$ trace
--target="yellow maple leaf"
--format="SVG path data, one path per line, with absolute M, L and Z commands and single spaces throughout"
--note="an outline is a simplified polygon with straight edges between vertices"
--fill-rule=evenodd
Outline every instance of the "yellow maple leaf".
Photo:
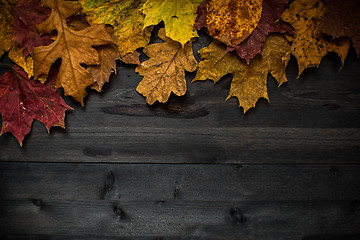
M 152 44 L 145 47 L 144 52 L 150 59 L 142 63 L 134 70 L 144 77 L 137 87 L 136 90 L 146 98 L 147 103 L 151 105 L 156 101 L 163 103 L 167 101 L 171 93 L 172 92 L 178 96 L 183 96 L 186 92 L 187 86 L 186 88 L 185 70 L 191 72 L 195 71 L 197 66 L 197 62 L 193 54 L 192 47 L 192 43 L 191 39 L 183 48 L 180 43 L 176 42 L 165 36 L 165 30 L 163 28 L 159 30 L 158 36 L 166 42 Z
M 105 25 L 97 25 L 91 26 L 79 31 L 74 30 L 67 26 L 66 19 L 80 11 L 81 6 L 73 2 L 61 0 L 43 0 L 43 4 L 52 9 L 51 16 L 37 27 L 41 34 L 51 33 L 56 29 L 57 33 L 56 40 L 47 46 L 36 47 L 33 49 L 34 67 L 34 72 L 35 78 L 47 75 L 52 64 L 58 59 L 62 60 L 56 84 L 56 87 L 64 87 L 64 95 L 69 95 L 79 102 L 83 105 L 83 99 L 86 95 L 86 87 L 92 85 L 94 81 L 91 73 L 82 66 L 83 64 L 88 65 L 95 65 L 99 64 L 99 56 L 97 50 L 92 47 L 114 43 L 112 37 L 105 29 Z
M 144 27 L 144 15 L 140 10 L 143 4 L 147 0 L 121 0 L 123 1 L 115 0 L 79 0 L 83 8 L 83 12 L 87 14 L 87 20 L 91 23 L 98 24 L 102 23 L 112 25 L 114 28 L 114 38 L 118 48 L 121 57 L 125 56 L 126 54 L 133 53 L 137 48 L 144 47 L 149 43 L 152 29 L 151 27 L 148 28 Z
M 290 23 L 294 28 L 296 32 L 291 48 L 291 53 L 296 57 L 299 67 L 298 78 L 305 68 L 312 67 L 318 67 L 321 61 L 322 57 L 326 55 L 330 51 L 336 52 L 340 57 L 343 65 L 350 45 L 349 39 L 345 38 L 338 39 L 331 41 L 326 40 L 322 34 L 319 34 L 320 21 L 325 12 L 326 7 L 322 1 L 318 0 L 295 0 L 286 11 L 282 14 L 281 18 L 282 20 Z
M 281 35 L 269 35 L 262 49 L 261 55 L 257 55 L 248 65 L 243 59 L 240 59 L 236 54 L 226 52 L 226 46 L 216 40 L 207 47 L 199 50 L 201 58 L 206 59 L 199 63 L 197 73 L 193 81 L 211 79 L 215 83 L 219 81 L 222 76 L 230 73 L 234 76 L 231 83 L 230 92 L 226 100 L 232 97 L 237 97 L 239 101 L 239 107 L 243 108 L 245 114 L 250 108 L 254 107 L 259 98 L 264 98 L 269 100 L 267 90 L 267 77 L 269 72 L 278 81 L 279 85 L 287 81 L 285 70 L 290 58 L 290 46 L 285 37 Z
M 212 0 L 207 4 L 206 25 L 208 31 L 211 36 L 227 45 L 235 47 L 248 37 L 256 28 L 261 18 L 262 10 L 262 0 L 244 0 L 240 1 L 234 0 Z
M 13 25 L 14 20 L 13 15 L 13 11 L 15 7 L 17 1 L 13 0 L 0 0 L 0 30 L 1 28 L 0 37 L 0 57 L 2 56 L 5 51 L 9 51 L 12 45 Z
M 25 58 L 27 59 L 24 58 L 22 49 L 20 45 L 16 42 L 13 41 L 9 53 L 9 57 L 12 61 L 23 69 L 27 74 L 29 79 L 33 76 L 34 76 L 33 66 L 34 66 L 33 58 L 30 55 Z
M 196 16 L 197 7 L 201 2 L 203 0 L 147 0 L 145 4 L 142 6 L 141 11 L 145 14 L 144 27 L 156 25 L 163 20 L 165 27 L 166 36 L 171 38 L 172 40 L 180 42 L 183 46 L 190 40 L 195 37 L 199 37 L 197 33 L 193 26 L 195 22 Z

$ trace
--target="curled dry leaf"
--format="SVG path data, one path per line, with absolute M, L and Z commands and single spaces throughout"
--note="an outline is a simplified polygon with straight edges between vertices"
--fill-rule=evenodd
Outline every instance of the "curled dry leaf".
M 260 21 L 262 10 L 262 0 L 244 0 L 240 1 L 236 0 L 210 0 L 207 5 L 206 22 L 206 27 L 210 35 L 211 36 L 229 46 L 233 46 L 234 47 L 246 39 L 255 29 Z
M 228 47 L 226 51 L 231 51 L 236 50 L 236 52 L 240 57 L 245 59 L 248 64 L 252 59 L 258 54 L 260 53 L 262 48 L 269 33 L 284 33 L 295 34 L 290 25 L 286 22 L 278 21 L 281 15 L 286 9 L 288 6 L 288 0 L 264 0 L 263 5 L 261 18 L 259 23 L 255 30 L 250 34 L 250 36 L 238 45 L 234 47 Z
M 75 100 L 79 102 L 83 105 L 83 99 L 86 95 L 86 87 L 94 83 L 91 73 L 82 66 L 83 64 L 88 65 L 94 65 L 99 64 L 99 56 L 97 50 L 92 46 L 99 46 L 113 43 L 113 39 L 105 29 L 105 25 L 97 25 L 91 26 L 79 31 L 76 31 L 67 26 L 66 21 L 67 18 L 79 12 L 82 6 L 73 2 L 61 0 L 43 0 L 44 5 L 51 8 L 52 12 L 49 18 L 37 27 L 41 34 L 49 33 L 55 30 L 57 31 L 56 41 L 47 46 L 37 47 L 33 49 L 34 67 L 35 79 L 43 75 L 47 75 L 52 64 L 58 59 L 62 60 L 56 86 L 64 88 L 64 94 L 72 96 Z
M 140 10 L 146 0 L 124 0 L 120 1 L 116 0 L 79 0 L 83 8 L 83 12 L 87 14 L 87 20 L 92 24 L 111 24 L 114 28 L 114 38 L 120 54 L 120 57 L 133 53 L 137 48 L 144 47 L 149 43 L 152 28 L 146 28 L 144 25 L 144 15 Z
M 41 7 L 39 0 L 19 0 L 14 10 L 14 23 L 13 40 L 17 41 L 21 45 L 24 58 L 32 54 L 32 49 L 37 46 L 50 45 L 51 41 L 50 37 L 46 35 L 41 36 L 37 30 L 36 26 L 41 23 L 47 18 L 49 17 L 51 11 L 47 8 Z
M 257 56 L 248 64 L 236 55 L 231 53 L 226 53 L 226 46 L 216 40 L 208 46 L 199 50 L 200 55 L 203 60 L 199 64 L 196 76 L 193 81 L 211 79 L 215 83 L 219 81 L 222 76 L 231 73 L 233 77 L 230 88 L 230 92 L 227 98 L 237 97 L 239 101 L 239 106 L 242 107 L 245 113 L 251 108 L 255 106 L 259 98 L 264 98 L 268 100 L 267 85 L 267 77 L 269 72 L 278 81 L 279 85 L 287 81 L 286 75 L 285 71 L 290 57 L 290 46 L 285 37 L 280 35 L 268 35 L 261 54 Z
M 49 131 L 52 126 L 58 126 L 65 128 L 64 120 L 66 111 L 72 109 L 64 101 L 58 93 L 54 86 L 56 78 L 56 71 L 51 71 L 48 76 L 49 78 L 46 84 L 39 83 L 38 81 L 30 80 L 25 72 L 19 67 L 15 65 L 11 70 L 0 77 L 0 114 L 1 112 L 3 122 L 1 134 L 7 132 L 11 132 L 21 145 L 26 134 L 30 131 L 32 123 L 34 119 L 44 123 L 48 131 Z
M 5 51 L 9 51 L 12 45 L 13 25 L 14 22 L 13 13 L 16 4 L 16 0 L 0 0 L 0 30 L 1 28 L 0 37 L 0 57 L 2 56 Z
M 346 36 L 351 38 L 353 45 L 357 52 L 358 57 L 360 54 L 360 20 L 359 16 L 360 10 L 360 1 L 348 0 L 324 0 L 326 7 L 325 13 L 321 19 L 320 28 L 320 32 L 333 36 L 335 38 Z
M 329 41 L 321 34 L 319 32 L 320 21 L 325 11 L 325 4 L 319 0 L 295 0 L 286 11 L 282 14 L 281 19 L 291 24 L 294 28 L 296 32 L 291 48 L 291 53 L 296 57 L 299 67 L 298 78 L 303 71 L 303 70 L 309 67 L 314 67 L 319 65 L 323 56 L 324 56 L 330 51 L 336 52 L 340 56 L 342 63 L 344 63 L 350 44 L 349 40 L 345 38 Z
M 145 4 L 142 6 L 141 10 L 145 15 L 144 23 L 144 27 L 152 26 L 157 24 L 163 20 L 165 27 L 166 36 L 172 39 L 172 40 L 180 42 L 183 46 L 194 37 L 198 37 L 197 33 L 193 27 L 195 22 L 196 16 L 196 11 L 198 6 L 202 0 L 147 0 Z
M 193 55 L 192 46 L 192 41 L 188 41 L 183 48 L 180 43 L 176 42 L 165 36 L 165 31 L 163 28 L 159 30 L 158 36 L 166 42 L 162 43 L 157 43 L 146 46 L 144 52 L 150 59 L 142 63 L 134 70 L 144 77 L 137 87 L 136 90 L 146 98 L 147 103 L 151 105 L 156 101 L 163 103 L 167 101 L 171 93 L 172 92 L 178 96 L 183 96 L 186 92 L 187 86 L 186 88 L 185 70 L 191 72 L 195 71 L 197 66 L 197 62 Z

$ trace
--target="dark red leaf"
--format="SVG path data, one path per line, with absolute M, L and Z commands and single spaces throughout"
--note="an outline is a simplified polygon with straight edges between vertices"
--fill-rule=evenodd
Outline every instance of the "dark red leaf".
M 358 15 L 360 14 L 360 1 L 355 0 L 324 0 L 326 6 L 326 10 L 321 20 L 320 27 L 320 32 L 333 36 L 334 38 L 338 38 L 344 36 L 350 37 L 352 41 L 353 45 L 357 52 L 358 56 L 360 55 L 360 19 Z
M 277 32 L 279 33 L 283 33 L 287 32 L 291 34 L 295 34 L 293 30 L 289 24 L 278 20 L 283 12 L 285 11 L 288 5 L 288 0 L 263 0 L 263 6 L 262 15 L 259 24 L 252 34 L 246 39 L 241 43 L 235 47 L 228 47 L 226 51 L 231 51 L 235 50 L 240 57 L 245 59 L 248 63 L 259 53 L 260 53 L 265 41 L 268 34 Z
M 211 0 L 203 0 L 199 5 L 197 9 L 197 17 L 195 21 L 194 27 L 196 30 L 200 30 L 201 28 L 206 26 L 206 19 L 207 9 L 206 7 L 207 3 Z
M 42 36 L 38 33 L 36 26 L 41 23 L 50 16 L 51 10 L 47 8 L 43 8 L 38 0 L 19 0 L 14 10 L 14 21 L 13 40 L 17 41 L 23 48 L 23 52 L 24 58 L 32 54 L 32 49 L 37 46 L 50 45 L 51 41 L 50 37 L 46 35 Z
M 53 126 L 65 127 L 64 119 L 65 117 L 65 111 L 72 109 L 63 100 L 54 87 L 56 79 L 57 71 L 52 69 L 49 74 L 48 79 L 45 84 L 39 82 L 34 80 L 30 80 L 27 75 L 19 66 L 15 65 L 11 70 L 0 77 L 0 112 L 2 116 L 2 127 L 1 134 L 5 132 L 11 132 L 16 138 L 21 145 L 26 134 L 30 131 L 33 118 L 45 124 L 48 131 Z

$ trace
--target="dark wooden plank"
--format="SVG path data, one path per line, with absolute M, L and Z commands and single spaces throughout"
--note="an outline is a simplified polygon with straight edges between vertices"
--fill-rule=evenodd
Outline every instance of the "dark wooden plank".
M 112 162 L 137 162 L 141 163 L 152 162 L 186 163 L 190 162 L 205 163 L 213 162 L 232 163 L 261 163 L 320 162 L 331 163 L 335 162 L 352 163 L 356 162 L 359 155 L 360 103 L 360 61 L 352 49 L 340 73 L 340 60 L 333 53 L 324 58 L 319 68 L 309 69 L 304 72 L 300 79 L 296 79 L 298 69 L 293 57 L 287 71 L 289 82 L 278 88 L 270 76 L 268 85 L 271 104 L 261 99 L 256 108 L 244 116 L 235 99 L 224 102 L 229 90 L 231 76 L 227 76 L 214 87 L 210 81 L 190 83 L 195 73 L 187 74 L 189 89 L 185 97 L 172 97 L 169 103 L 150 107 L 145 104 L 144 98 L 135 91 L 136 86 L 142 78 L 134 72 L 134 67 L 118 63 L 118 75 L 112 77 L 111 81 L 100 95 L 92 92 L 86 100 L 86 106 L 82 109 L 67 97 L 68 101 L 76 110 L 67 114 L 67 130 L 53 129 L 51 135 L 46 134 L 46 130 L 42 124 L 35 122 L 32 132 L 26 139 L 21 150 L 14 138 L 7 133 L 0 137 L 0 161 L 16 161 L 93 162 L 105 161 Z M 194 45 L 194 52 L 209 43 L 209 39 L 203 35 Z
M 70 134 L 55 133 L 50 136 L 51 140 L 46 141 L 42 133 L 33 133 L 31 141 L 28 141 L 22 149 L 11 143 L 9 138 L 3 138 L 3 142 L 0 148 L 0 161 L 63 162 L 120 162 L 129 163 L 133 162 L 144 163 L 266 163 L 358 163 L 360 150 L 360 133 L 358 128 L 336 128 L 332 129 L 316 128 L 242 128 L 204 128 L 200 126 L 196 128 L 186 128 L 182 129 L 172 128 L 136 127 L 104 127 L 100 129 L 85 126 Z
M 151 239 L 159 238 L 164 239 L 253 239 L 266 240 L 277 239 L 302 240 L 309 236 L 323 234 L 341 236 L 355 235 L 360 236 L 360 210 L 346 202 L 327 201 L 309 202 L 288 201 L 284 202 L 193 202 L 183 201 L 166 203 L 135 201 L 128 202 L 90 201 L 50 201 L 38 206 L 27 200 L 19 201 L 0 201 L 1 207 L 0 221 L 2 225 L 1 232 L 3 236 L 21 234 L 24 238 L 28 234 L 64 236 L 71 239 L 106 236 L 127 237 L 139 237 Z
M 163 202 L 180 200 L 185 201 L 202 201 L 206 202 L 217 201 L 345 201 L 351 202 L 360 200 L 360 165 L 256 165 L 194 164 L 190 165 L 184 164 L 99 164 L 21 163 L 0 163 L 0 199 L 7 200 L 31 199 L 54 200 L 68 200 L 85 201 L 90 200 L 133 201 L 141 200 L 146 201 Z

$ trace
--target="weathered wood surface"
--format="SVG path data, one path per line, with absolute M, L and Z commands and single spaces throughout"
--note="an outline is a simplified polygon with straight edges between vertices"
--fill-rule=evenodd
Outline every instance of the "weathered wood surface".
M 21 239 L 30 234 L 35 239 L 51 238 L 58 239 L 100 239 L 103 235 L 110 239 L 187 239 L 293 239 L 317 239 L 310 236 L 328 235 L 329 239 L 336 236 L 340 239 L 350 239 L 360 236 L 360 211 L 359 207 L 360 193 L 360 165 L 346 165 L 323 166 L 305 165 L 233 165 L 227 164 L 211 165 L 197 164 L 193 165 L 181 164 L 79 164 L 2 163 L 0 175 L 0 220 L 2 227 L 2 236 L 11 239 Z
M 11 134 L 0 135 L 0 239 L 96 239 L 167 240 L 188 239 L 321 240 L 359 240 L 360 235 L 360 62 L 353 49 L 339 73 L 340 61 L 333 53 L 324 58 L 319 68 L 306 70 L 297 80 L 297 65 L 292 58 L 287 73 L 289 82 L 278 88 L 271 76 L 268 84 L 270 103 L 260 99 L 255 110 L 251 110 L 244 116 L 235 99 L 224 102 L 229 90 L 231 76 L 227 76 L 215 86 L 210 81 L 189 83 L 196 73 L 187 73 L 188 93 L 183 97 L 172 96 L 170 102 L 149 107 L 135 89 L 141 78 L 134 71 L 134 67 L 117 64 L 118 75 L 113 77 L 100 94 L 93 92 L 86 98 L 86 105 L 83 109 L 67 97 L 66 101 L 76 109 L 67 113 L 66 130 L 54 128 L 49 136 L 41 123 L 34 122 L 32 132 L 27 136 L 22 149 Z M 209 43 L 209 39 L 202 36 L 194 45 L 195 51 Z

